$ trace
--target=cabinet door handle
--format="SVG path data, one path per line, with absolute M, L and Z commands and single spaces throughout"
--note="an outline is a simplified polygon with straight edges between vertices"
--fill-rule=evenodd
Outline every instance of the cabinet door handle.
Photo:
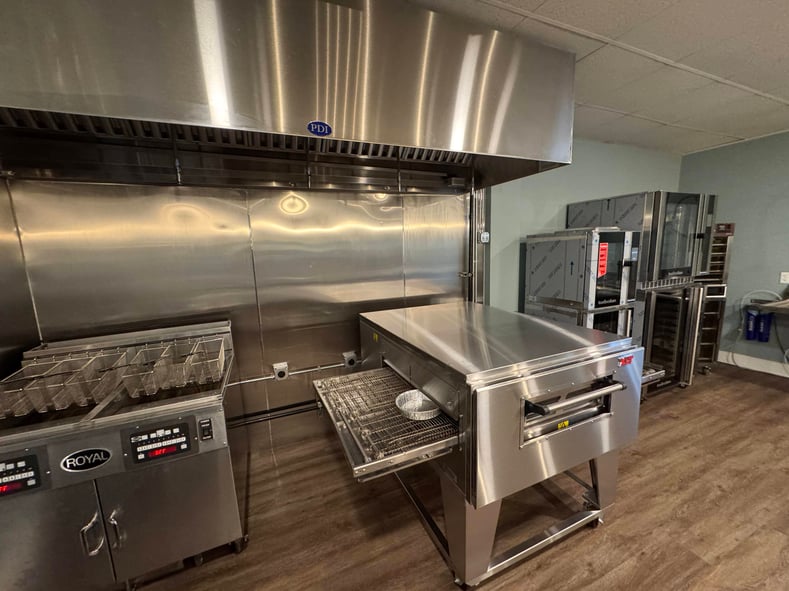
M 98 512 L 95 512 L 91 519 L 80 531 L 80 537 L 82 544 L 84 553 L 89 557 L 93 557 L 99 554 L 105 542 L 105 538 L 102 534 L 95 548 L 91 549 L 88 538 L 88 532 L 98 523 L 99 519 Z
M 117 517 L 119 513 L 119 509 L 114 509 L 110 515 L 107 520 L 113 528 L 115 539 L 113 546 L 114 549 L 121 549 L 123 545 L 123 534 L 119 523 Z

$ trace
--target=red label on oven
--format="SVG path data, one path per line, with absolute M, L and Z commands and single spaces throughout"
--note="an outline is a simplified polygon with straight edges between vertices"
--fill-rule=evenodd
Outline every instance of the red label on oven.
M 618 366 L 621 367 L 623 366 L 632 364 L 634 357 L 633 355 L 630 355 L 618 358 Z
M 608 251 L 609 243 L 599 243 L 598 265 L 597 276 L 600 277 L 604 276 L 607 272 L 607 267 Z

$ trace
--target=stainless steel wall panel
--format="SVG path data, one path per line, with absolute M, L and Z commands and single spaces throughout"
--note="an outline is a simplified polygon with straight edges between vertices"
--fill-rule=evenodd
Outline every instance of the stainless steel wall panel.
M 218 319 L 231 319 L 236 350 L 236 365 L 242 377 L 260 375 L 261 361 L 246 200 L 244 192 L 222 189 L 18 181 L 11 185 L 44 340 L 48 341 L 134 328 Z
M 459 274 L 467 269 L 468 227 L 468 196 L 420 196 L 404 196 L 403 203 L 405 295 L 407 306 L 458 300 L 463 298 L 464 281 Z
M 466 196 L 409 195 L 283 190 L 254 190 L 26 181 L 14 181 L 12 187 L 33 290 L 39 308 L 44 341 L 176 323 L 231 319 L 237 367 L 230 381 L 271 375 L 273 363 L 287 361 L 291 371 L 341 362 L 344 351 L 359 351 L 358 313 L 461 299 L 468 232 Z M 293 377 L 283 382 L 255 382 L 228 388 L 227 414 L 237 416 L 311 398 L 310 380 Z M 20 260 L 14 287 L 28 289 Z
M 269 366 L 274 362 L 287 361 L 292 369 L 342 361 L 341 352 L 358 348 L 358 316 L 360 312 L 402 306 L 404 294 L 403 267 L 403 220 L 402 197 L 395 195 L 333 192 L 261 190 L 249 192 L 251 225 L 255 257 L 255 270 L 261 315 L 264 363 Z
M 39 339 L 31 297 L 10 198 L 5 182 L 0 178 L 0 376 L 6 376 L 18 367 L 22 351 L 37 344 Z
M 341 322 L 331 322 L 323 324 L 316 320 L 314 324 L 307 326 L 269 330 L 262 332 L 264 352 L 264 373 L 272 373 L 272 364 L 280 362 L 288 362 L 290 371 L 342 362 L 342 353 L 348 351 L 358 351 L 359 341 L 358 318 Z M 288 309 L 278 306 L 279 313 L 298 320 L 299 314 L 298 305 Z M 396 297 L 386 307 L 402 306 L 402 297 Z M 380 309 L 381 302 L 370 302 L 368 306 L 372 309 Z M 327 315 L 332 313 L 331 306 L 327 306 L 325 310 Z M 318 303 L 304 303 L 308 307 Z M 364 304 L 360 302 L 360 308 L 365 308 Z M 262 313 L 267 314 L 264 307 Z
M 222 2 L 215 0 L 142 0 L 132 3 L 119 0 L 2 0 L 0 61 L 5 65 L 0 84 L 0 105 L 14 107 L 308 136 L 307 124 L 315 119 L 330 123 L 334 138 L 532 159 L 567 163 L 571 158 L 574 58 L 571 54 L 444 15 L 415 8 L 395 1 L 241 0 Z

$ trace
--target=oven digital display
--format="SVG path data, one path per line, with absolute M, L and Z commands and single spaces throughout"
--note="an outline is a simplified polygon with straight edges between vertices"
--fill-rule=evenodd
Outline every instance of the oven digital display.
M 192 445 L 188 423 L 183 423 L 161 427 L 151 428 L 137 432 L 130 436 L 130 440 L 132 456 L 135 463 L 141 463 L 181 454 L 190 451 Z
M 0 460 L 0 497 L 2 497 L 16 493 L 37 488 L 41 486 L 41 478 L 37 459 L 35 455 L 14 458 Z
M 155 449 L 148 452 L 147 455 L 150 458 L 159 457 L 168 455 L 173 454 L 178 452 L 178 445 L 171 445 L 169 446 Z

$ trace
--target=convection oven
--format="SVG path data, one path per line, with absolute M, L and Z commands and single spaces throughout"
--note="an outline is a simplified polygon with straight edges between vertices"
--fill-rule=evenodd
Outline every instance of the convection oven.
M 528 236 L 520 245 L 519 299 L 518 311 L 537 315 L 630 337 L 636 294 L 636 276 L 639 246 L 639 232 L 619 231 L 615 228 L 588 228 Z
M 622 230 L 641 233 L 641 239 L 637 280 L 640 288 L 660 287 L 686 283 L 694 278 L 709 273 L 715 203 L 715 195 L 655 191 L 571 204 L 567 205 L 566 228 L 582 228 L 598 226 L 615 226 Z
M 566 224 L 569 229 L 594 225 L 612 225 L 627 231 L 640 232 L 640 238 L 632 332 L 635 338 L 642 334 L 646 365 L 660 367 L 665 363 L 666 376 L 647 385 L 648 392 L 675 385 L 686 386 L 692 382 L 696 364 L 702 307 L 704 303 L 703 291 L 696 282 L 711 276 L 711 259 L 715 195 L 654 191 L 570 204 L 567 208 Z

